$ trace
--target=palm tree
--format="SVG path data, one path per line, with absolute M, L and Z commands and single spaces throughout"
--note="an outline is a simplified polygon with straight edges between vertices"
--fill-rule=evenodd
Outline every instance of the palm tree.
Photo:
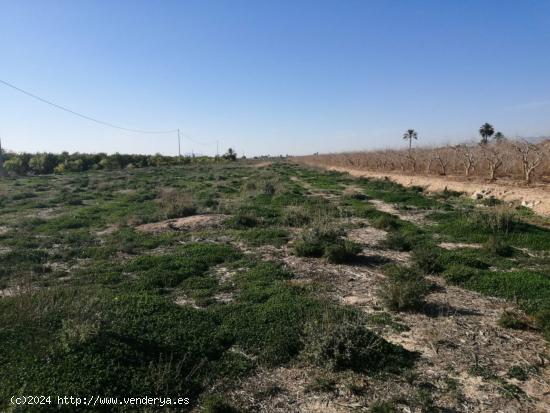
M 418 139 L 418 135 L 416 131 L 413 129 L 409 129 L 404 133 L 403 138 L 405 140 L 409 140 L 409 153 L 411 152 L 412 146 L 412 141 L 413 139 L 417 140 Z
M 480 127 L 479 132 L 482 138 L 480 143 L 482 144 L 486 144 L 488 143 L 488 139 L 494 134 L 494 128 L 491 124 L 487 123 L 485 123 Z
M 223 155 L 223 159 L 235 161 L 237 157 L 237 155 L 235 151 L 231 148 L 229 148 L 226 154 Z

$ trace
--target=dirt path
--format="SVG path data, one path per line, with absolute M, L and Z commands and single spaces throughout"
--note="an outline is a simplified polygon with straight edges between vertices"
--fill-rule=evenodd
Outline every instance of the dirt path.
M 550 188 L 541 186 L 531 188 L 506 185 L 495 183 L 489 183 L 461 181 L 448 177 L 447 178 L 432 176 L 419 176 L 376 172 L 340 167 L 329 167 L 326 169 L 350 173 L 348 174 L 358 177 L 388 178 L 404 186 L 422 186 L 429 192 L 438 192 L 447 189 L 463 192 L 471 196 L 477 193 L 487 196 L 493 196 L 499 199 L 510 202 L 515 202 L 531 208 L 536 212 L 545 216 L 550 216 Z

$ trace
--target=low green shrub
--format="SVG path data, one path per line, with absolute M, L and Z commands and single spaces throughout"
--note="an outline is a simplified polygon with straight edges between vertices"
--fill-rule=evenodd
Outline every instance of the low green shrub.
M 378 291 L 378 297 L 388 309 L 396 311 L 416 311 L 421 309 L 424 305 L 424 300 L 430 289 L 429 283 L 414 268 L 400 267 L 391 267 L 386 270 L 387 279 L 382 283 L 381 287 Z
M 449 282 L 455 284 L 462 284 L 468 281 L 473 277 L 479 275 L 479 270 L 464 265 L 456 264 L 457 265 L 452 265 L 443 271 L 442 276 Z
M 280 228 L 254 228 L 240 232 L 239 237 L 244 240 L 249 244 L 254 246 L 270 244 L 274 245 L 279 246 L 283 245 L 287 243 L 290 237 L 289 233 L 285 230 Z
M 410 251 L 413 245 L 409 239 L 409 238 L 397 231 L 393 231 L 388 233 L 385 239 L 381 241 L 379 245 L 383 248 L 385 248 L 397 251 Z
M 326 247 L 330 245 L 335 244 L 343 233 L 342 231 L 333 227 L 324 226 L 320 225 L 302 232 L 302 233 L 299 239 L 294 242 L 294 251 L 295 255 L 305 257 L 315 257 L 317 258 L 322 257 L 325 252 Z
M 427 274 L 435 274 L 441 272 L 443 269 L 438 259 L 439 256 L 437 248 L 425 246 L 421 247 L 413 250 L 412 258 L 413 258 L 414 265 Z
M 231 227 L 236 229 L 251 228 L 256 227 L 259 223 L 258 219 L 254 216 L 250 214 L 241 212 L 238 212 L 226 222 Z
M 316 242 L 300 239 L 294 242 L 293 246 L 294 254 L 300 257 L 310 257 L 319 258 L 323 256 L 324 252 L 324 245 L 318 242 Z
M 535 326 L 541 330 L 548 341 L 550 341 L 550 307 L 546 307 L 539 310 L 534 313 Z
M 516 379 L 520 381 L 524 381 L 528 379 L 529 375 L 527 369 L 521 366 L 517 365 L 509 368 L 508 373 L 508 377 Z
M 210 395 L 205 398 L 202 404 L 201 413 L 240 413 L 241 411 L 233 406 L 227 402 L 225 398 L 219 395 Z
M 394 403 L 386 401 L 381 402 L 377 401 L 371 405 L 371 406 L 369 410 L 370 413 L 397 413 L 398 411 Z
M 514 253 L 514 249 L 504 242 L 501 237 L 495 235 L 490 237 L 487 241 L 484 246 L 485 251 L 489 252 L 490 254 L 497 255 L 503 257 L 511 257 Z
M 516 311 L 506 310 L 501 315 L 499 318 L 498 323 L 501 327 L 513 329 L 523 330 L 529 328 L 528 320 L 524 315 Z
M 284 209 L 281 219 L 281 224 L 292 227 L 301 227 L 306 225 L 311 222 L 311 217 L 306 209 L 302 207 L 296 206 L 290 206 Z
M 395 216 L 385 213 L 371 220 L 370 224 L 375 228 L 388 231 L 394 230 L 398 229 L 399 225 L 399 221 Z
M 157 203 L 164 217 L 168 219 L 184 217 L 196 214 L 197 209 L 191 194 L 187 192 L 183 192 L 173 189 L 168 189 L 166 190 L 161 190 L 157 197 Z
M 340 238 L 344 231 L 330 227 L 318 226 L 303 233 L 300 239 L 294 242 L 294 251 L 295 255 L 305 257 L 316 257 L 314 258 L 324 257 L 329 263 L 343 263 L 351 261 L 360 253 L 362 249 L 360 245 L 354 242 Z
M 362 251 L 362 247 L 358 244 L 354 242 L 346 240 L 337 240 L 337 242 L 333 244 L 329 245 L 325 247 L 323 256 L 327 259 L 328 262 L 337 264 L 349 262 L 355 259 L 360 252 Z
M 302 355 L 306 360 L 316 365 L 333 370 L 351 370 L 359 372 L 374 371 L 382 369 L 395 370 L 410 365 L 411 355 L 405 350 L 386 341 L 381 337 L 367 329 L 365 321 L 361 315 L 354 312 L 340 311 L 325 314 L 321 319 L 317 319 L 305 325 L 303 338 L 304 344 Z

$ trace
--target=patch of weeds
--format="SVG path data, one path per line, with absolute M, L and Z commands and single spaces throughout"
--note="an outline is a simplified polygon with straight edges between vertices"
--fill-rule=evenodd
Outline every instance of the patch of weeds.
M 279 246 L 286 244 L 290 238 L 290 234 L 286 230 L 278 228 L 253 228 L 239 233 L 239 238 L 245 240 L 249 245 L 256 246 L 269 244 Z
M 387 231 L 391 231 L 399 229 L 399 223 L 398 218 L 390 214 L 384 213 L 383 214 L 375 218 L 370 221 L 371 226 L 375 228 Z
M 460 382 L 457 380 L 451 377 L 446 377 L 445 379 L 445 383 L 446 389 L 445 389 L 455 400 L 460 401 L 463 399 L 463 394 L 461 390 Z
M 536 310 L 534 313 L 535 326 L 541 330 L 548 341 L 550 341 L 550 307 L 548 302 L 545 307 Z
M 493 371 L 489 368 L 488 368 L 477 363 L 468 368 L 468 373 L 472 376 L 480 377 L 484 379 L 485 380 L 492 380 L 496 378 L 497 377 Z
M 324 252 L 323 256 L 328 262 L 338 264 L 353 261 L 362 250 L 362 247 L 358 244 L 354 242 L 347 240 L 339 240 L 333 244 L 326 246 Z
M 348 369 L 359 372 L 371 372 L 379 370 L 397 371 L 405 367 L 409 367 L 413 360 L 413 355 L 402 348 L 390 343 L 366 328 L 366 324 L 362 315 L 354 312 L 340 311 L 342 312 L 325 313 L 322 318 L 314 320 L 305 326 L 303 337 L 304 343 L 303 358 L 316 365 L 333 370 L 344 370 Z
M 429 383 L 424 383 L 419 384 L 417 392 L 416 397 L 415 396 L 416 401 L 420 407 L 422 412 L 437 412 L 435 403 L 433 399 L 433 391 L 436 387 Z
M 483 205 L 491 207 L 493 206 L 502 205 L 503 203 L 503 201 L 499 199 L 494 197 L 495 196 L 491 196 L 488 198 L 483 198 L 479 203 Z
M 541 251 L 550 249 L 550 230 L 542 227 L 523 222 L 515 211 L 509 208 L 496 206 L 483 210 L 466 209 L 444 213 L 431 214 L 430 218 L 438 223 L 432 228 L 440 234 L 448 236 L 454 242 L 485 243 L 491 236 L 505 236 L 507 245 Z
M 414 265 L 422 271 L 427 274 L 435 274 L 440 272 L 444 269 L 439 262 L 438 257 L 439 257 L 438 250 L 439 249 L 427 247 L 421 247 L 413 250 L 412 258 L 413 258 Z
M 306 385 L 305 390 L 306 392 L 323 393 L 328 393 L 333 392 L 336 388 L 336 381 L 332 378 L 324 376 L 317 376 L 310 382 Z
M 523 390 L 519 387 L 516 385 L 507 382 L 502 379 L 498 379 L 499 384 L 497 387 L 500 393 L 507 398 L 512 399 L 512 398 L 517 399 L 518 399 L 525 394 Z
M 261 400 L 268 399 L 272 398 L 284 392 L 283 388 L 275 384 L 273 384 L 264 387 L 258 390 L 254 393 L 255 398 L 257 398 Z
M 500 316 L 498 321 L 498 325 L 504 328 L 508 328 L 512 329 L 523 330 L 528 329 L 529 327 L 528 319 L 522 314 L 516 311 L 509 310 L 505 310 Z
M 385 328 L 387 327 L 396 332 L 403 332 L 408 331 L 411 329 L 406 325 L 394 320 L 390 313 L 382 312 L 380 313 L 370 314 L 366 316 L 367 324 L 373 328 L 380 327 Z
M 353 200 L 364 201 L 368 200 L 368 196 L 361 192 L 351 192 L 353 193 L 346 194 L 345 197 Z
M 312 219 L 305 207 L 297 206 L 290 206 L 285 209 L 281 218 L 281 224 L 292 227 L 302 227 L 309 224 Z
M 227 245 L 219 244 L 188 244 L 178 249 L 174 253 L 162 255 L 145 255 L 137 258 L 125 265 L 125 271 L 136 273 L 138 275 L 140 285 L 146 288 L 162 288 L 175 287 L 187 278 L 200 276 L 206 273 L 209 268 L 220 263 L 237 259 L 239 255 L 233 248 Z
M 424 300 L 430 289 L 430 285 L 426 281 L 423 276 L 413 269 L 405 267 L 398 267 L 394 266 L 386 269 L 387 278 L 378 291 L 378 296 L 386 308 L 395 311 L 419 311 L 424 305 Z
M 239 229 L 256 227 L 259 223 L 256 217 L 253 216 L 253 215 L 242 212 L 238 212 L 226 222 L 232 228 Z
M 484 246 L 485 251 L 489 252 L 491 254 L 503 257 L 511 257 L 514 253 L 514 249 L 504 242 L 501 237 L 495 236 L 491 236 L 486 242 Z
M 522 308 L 531 313 L 535 313 L 540 310 L 548 307 L 548 297 L 550 297 L 550 279 L 545 274 L 533 271 L 523 270 L 518 271 L 508 271 L 504 272 L 492 271 L 485 271 L 482 277 L 476 277 L 469 280 L 465 285 L 466 287 L 485 294 L 500 297 L 511 300 L 517 300 Z
M 337 242 L 343 234 L 343 230 L 328 226 L 320 225 L 303 232 L 298 240 L 294 242 L 294 251 L 295 255 L 305 257 L 315 257 L 317 258 L 322 257 L 325 252 L 326 247 Z
M 519 380 L 520 381 L 525 381 L 527 380 L 529 376 L 528 369 L 524 367 L 519 365 L 515 365 L 515 366 L 510 367 L 507 373 L 508 377 Z
M 399 411 L 398 410 L 394 402 L 390 401 L 376 401 L 370 406 L 369 411 L 371 413 L 396 413 Z
M 443 191 L 434 194 L 435 199 L 440 199 L 447 200 L 451 198 L 457 198 L 465 194 L 463 192 L 451 190 L 449 190 L 446 186 Z
M 187 192 L 181 192 L 175 189 L 160 190 L 156 201 L 162 213 L 162 215 L 168 219 L 190 216 L 196 214 L 197 209 L 191 194 Z
M 304 232 L 298 240 L 294 242 L 294 251 L 295 255 L 305 257 L 324 257 L 329 263 L 344 263 L 353 261 L 362 249 L 360 245 L 351 241 L 342 239 L 343 231 L 333 227 L 321 226 L 317 226 Z
M 380 242 L 380 247 L 389 249 L 397 251 L 409 251 L 412 249 L 413 245 L 408 237 L 397 231 L 392 231 L 387 234 L 385 239 Z
M 455 265 L 452 265 L 443 271 L 442 275 L 448 282 L 459 285 L 465 283 L 474 277 L 479 275 L 479 271 L 478 269 L 459 264 Z
M 289 285 L 286 281 L 293 276 L 280 267 L 272 263 L 261 263 L 254 266 L 245 272 L 236 274 L 234 280 L 238 291 L 234 301 L 216 310 L 223 321 L 221 326 L 226 336 L 236 345 L 247 353 L 257 358 L 260 364 L 271 366 L 289 361 L 301 351 L 302 345 L 300 338 L 304 323 L 319 316 L 322 306 L 320 302 L 310 296 L 304 289 Z
M 493 265 L 504 265 L 503 260 L 498 258 L 489 256 L 486 252 L 480 249 L 475 249 L 463 248 L 451 250 L 435 249 L 431 248 L 434 252 L 434 254 L 428 254 L 428 257 L 422 257 L 422 259 L 430 261 L 421 263 L 432 271 L 437 270 L 436 272 L 454 266 L 464 266 L 479 270 L 487 270 Z M 438 254 L 438 258 L 434 256 Z M 435 258 L 435 262 L 431 261 Z
M 205 398 L 202 404 L 201 413 L 242 413 L 242 411 L 236 408 L 227 402 L 225 398 L 220 395 L 210 395 Z

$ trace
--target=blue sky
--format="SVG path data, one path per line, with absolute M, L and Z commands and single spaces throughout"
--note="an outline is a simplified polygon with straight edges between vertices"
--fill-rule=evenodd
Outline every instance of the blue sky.
M 28 1 L 0 0 L 0 79 L 88 115 L 134 129 L 179 129 L 197 142 L 220 142 L 221 149 L 231 146 L 246 154 L 295 154 L 403 146 L 402 134 L 406 128 L 416 128 L 424 145 L 475 139 L 479 126 L 487 120 L 509 137 L 550 135 L 550 1 L 461 0 L 451 1 L 263 1 L 142 1 L 132 0 Z M 138 135 L 97 125 L 47 106 L 0 84 L 0 136 L 7 148 L 17 151 L 57 151 L 148 153 L 177 154 L 176 135 Z M 204 145 L 183 139 L 183 152 L 215 154 L 215 144 Z

